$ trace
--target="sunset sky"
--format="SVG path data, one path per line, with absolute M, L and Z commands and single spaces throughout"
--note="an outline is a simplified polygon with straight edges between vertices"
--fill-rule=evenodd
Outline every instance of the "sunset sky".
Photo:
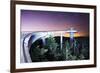
M 21 10 L 21 30 L 22 32 L 33 31 L 31 32 L 38 31 L 53 31 L 60 30 L 64 30 L 64 31 L 69 29 L 72 28 L 73 28 L 78 31 L 75 35 L 76 36 L 88 36 L 89 34 L 89 13 L 83 13 L 67 12 L 60 12 L 46 11 L 42 11 L 26 10 Z M 68 32 L 67 34 L 66 32 L 65 36 L 69 36 Z

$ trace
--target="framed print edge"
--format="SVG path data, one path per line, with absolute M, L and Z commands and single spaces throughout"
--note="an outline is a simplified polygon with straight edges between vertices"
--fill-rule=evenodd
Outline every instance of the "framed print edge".
M 15 48 L 14 50 L 15 46 L 15 24 L 14 26 L 15 22 L 15 18 L 14 20 L 15 16 L 15 6 L 14 1 L 9 2 L 11 3 L 10 8 L 10 16 L 11 14 L 10 21 L 11 22 L 10 29 L 11 27 L 10 32 L 10 43 L 11 51 L 10 49 L 11 54 L 10 52 L 11 59 L 10 57 L 10 65 L 11 63 L 10 68 L 11 73 L 15 72 L 16 68 L 15 70 Z
M 67 69 L 81 68 L 85 68 L 96 67 L 96 6 L 90 5 L 83 5 L 71 4 L 67 4 L 53 3 L 38 2 L 34 2 L 28 1 L 30 2 L 26 1 L 11 1 L 11 13 L 10 11 L 11 15 L 10 13 L 11 17 L 11 27 L 10 25 L 11 29 L 10 28 L 11 35 L 10 39 L 11 43 L 10 44 L 11 48 L 11 52 L 10 50 L 11 54 L 10 53 L 11 57 L 10 61 L 11 59 L 10 63 L 11 65 L 10 64 L 10 69 L 11 73 L 15 72 L 19 72 L 34 71 L 39 71 L 48 70 L 52 70 Z M 94 36 L 94 56 L 93 61 L 94 59 L 93 64 L 81 65 L 67 66 L 59 66 L 55 67 L 57 66 L 53 67 L 46 67 L 34 68 L 30 68 L 16 69 L 16 49 L 15 51 L 16 47 L 16 6 L 17 4 L 24 5 L 34 5 L 38 6 L 38 5 L 42 6 L 46 6 L 59 7 L 67 7 L 76 8 L 80 8 L 93 9 L 94 11 L 94 24 L 93 22 L 94 28 L 94 34 L 93 32 Z

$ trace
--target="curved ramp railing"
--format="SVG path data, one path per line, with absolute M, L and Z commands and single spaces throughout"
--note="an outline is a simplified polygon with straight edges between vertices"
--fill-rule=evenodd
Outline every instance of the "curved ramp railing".
M 25 63 L 29 62 L 27 63 L 32 62 L 29 52 L 32 42 L 33 43 L 40 38 L 42 38 L 43 42 L 46 41 L 43 39 L 49 36 L 47 36 L 48 34 L 44 32 L 39 32 L 35 33 L 30 33 L 24 36 L 22 41 L 21 44 L 22 42 L 21 55 L 21 62 Z

